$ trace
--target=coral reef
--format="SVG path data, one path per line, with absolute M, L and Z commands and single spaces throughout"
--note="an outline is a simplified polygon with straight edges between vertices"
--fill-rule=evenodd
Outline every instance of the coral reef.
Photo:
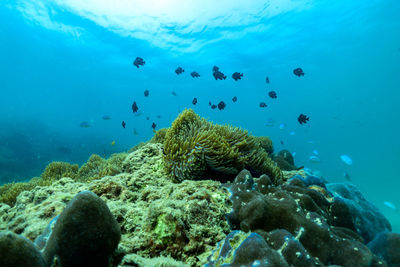
M 50 182 L 50 183 L 63 177 L 67 177 L 74 178 L 76 177 L 78 172 L 78 168 L 79 168 L 77 164 L 72 164 L 65 162 L 61 162 L 55 161 L 47 165 L 44 171 L 41 175 L 41 178 Z
M 258 141 L 260 146 L 269 154 L 267 155 L 271 155 L 273 152 L 274 151 L 273 146 L 272 140 L 269 137 L 265 136 L 255 136 L 256 140 Z
M 166 132 L 164 144 L 164 161 L 167 172 L 171 174 L 176 180 L 181 181 L 186 179 L 195 180 L 206 178 L 211 178 L 224 181 L 232 180 L 242 169 L 246 168 L 250 170 L 255 174 L 267 174 L 275 181 L 279 181 L 282 177 L 281 171 L 269 157 L 266 151 L 262 148 L 258 139 L 253 136 L 249 135 L 247 131 L 236 127 L 228 126 L 216 125 L 198 116 L 193 110 L 189 109 L 182 112 L 173 123 L 171 127 Z
M 278 167 L 282 169 L 282 170 L 289 171 L 296 170 L 297 168 L 294 164 L 294 159 L 291 153 L 287 150 L 281 150 L 277 155 L 273 155 L 272 159 L 277 163 Z

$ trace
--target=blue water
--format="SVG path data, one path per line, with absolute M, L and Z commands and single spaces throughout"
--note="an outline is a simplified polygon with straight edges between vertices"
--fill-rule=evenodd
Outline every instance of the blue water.
M 271 136 L 276 152 L 284 148 L 296 153 L 295 160 L 297 166 L 304 166 L 319 171 L 328 181 L 346 181 L 342 173 L 347 172 L 366 197 L 377 206 L 391 221 L 395 231 L 400 231 L 400 212 L 385 206 L 383 201 L 389 201 L 400 208 L 398 167 L 400 163 L 400 108 L 398 103 L 400 98 L 400 0 L 346 1 L 301 1 L 254 1 L 243 6 L 227 1 L 194 1 L 181 4 L 175 0 L 165 1 L 163 5 L 156 1 L 131 1 L 139 6 L 124 7 L 117 3 L 106 7 L 94 0 L 83 3 L 76 1 L 19 1 L 3 0 L 0 4 L 0 183 L 25 180 L 38 175 L 50 161 L 59 160 L 82 164 L 93 153 L 104 155 L 127 150 L 139 142 L 148 140 L 153 134 L 151 124 L 155 121 L 157 128 L 168 127 L 183 108 L 192 108 L 199 114 L 217 123 L 230 124 L 248 129 L 252 134 Z M 226 81 L 214 81 L 211 70 L 215 64 L 228 76 Z M 224 111 L 210 109 L 208 102 L 217 103 L 222 100 L 228 105 Z M 296 119 L 301 112 L 311 118 L 307 125 L 300 125 Z M 138 55 L 146 61 L 145 66 L 138 69 L 131 64 Z M 142 115 L 137 117 L 132 114 L 131 106 L 133 101 L 137 102 Z M 314 150 L 318 150 L 321 163 L 313 163 L 308 160 Z M 236 82 L 230 77 L 235 70 L 244 73 L 243 79 Z M 339 159 L 343 153 L 354 159 L 350 167 Z M 304 70 L 306 76 L 298 77 L 293 74 L 293 69 L 298 67 Z M 278 99 L 270 99 L 267 94 L 271 90 L 277 91 Z M 180 65 L 186 71 L 179 76 L 173 71 Z M 191 71 L 198 71 L 202 77 L 194 79 L 189 75 Z M 87 120 L 91 127 L 82 129 L 79 124 Z M 268 108 L 259 108 L 259 102 L 267 102 Z M 274 127 L 266 126 L 269 120 L 274 120 Z M 147 89 L 151 94 L 146 98 L 142 93 Z M 194 97 L 198 99 L 197 106 L 191 105 Z M 111 120 L 102 120 L 102 115 L 109 115 Z M 234 95 L 239 99 L 235 104 L 231 100 Z M 126 130 L 121 125 L 121 121 L 126 121 Z M 287 126 L 283 130 L 278 127 L 283 123 Z M 270 80 L 270 84 L 265 84 L 266 75 Z

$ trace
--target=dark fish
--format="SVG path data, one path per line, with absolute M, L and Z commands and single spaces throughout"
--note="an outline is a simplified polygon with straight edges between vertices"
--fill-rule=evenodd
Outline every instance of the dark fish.
M 211 105 L 211 109 L 213 109 L 217 108 L 217 105 L 213 104 Z
M 297 119 L 300 124 L 307 123 L 308 120 L 309 122 L 309 117 L 305 116 L 307 115 L 302 114 L 301 113 Z
M 226 106 L 226 104 L 222 101 L 221 100 L 218 104 L 218 108 L 219 110 L 223 110 Z
M 156 127 L 156 125 L 153 121 L 151 128 L 152 127 L 154 131 Z
M 304 76 L 304 73 L 302 69 L 301 68 L 297 68 L 293 70 L 294 75 L 299 76 L 297 77 Z
M 213 105 L 212 104 L 210 100 L 209 102 L 209 106 Z
M 192 104 L 195 105 L 196 105 L 198 101 L 197 102 L 197 98 L 195 98 L 192 100 Z
M 144 92 L 144 96 L 147 97 L 149 96 L 149 90 L 145 90 Z
M 232 78 L 236 81 L 241 79 L 242 76 L 243 78 L 243 74 L 238 72 L 234 72 L 232 75 Z
M 177 96 L 176 92 L 174 91 L 171 92 L 173 96 Z
M 284 145 L 284 142 L 282 140 L 280 141 L 281 145 Z
M 236 102 L 237 101 L 237 97 L 235 95 L 232 99 L 233 102 Z
M 346 172 L 344 172 L 344 175 L 343 173 L 345 179 L 349 181 L 351 181 L 351 179 L 350 175 Z
M 133 113 L 137 112 L 138 111 L 138 107 L 135 101 L 134 101 L 132 105 L 132 109 Z
M 184 71 L 184 69 L 180 67 L 178 67 L 175 71 L 176 74 L 179 75 L 183 73 Z
M 133 134 L 136 135 L 138 135 L 138 133 L 135 127 L 133 130 Z
M 266 78 L 266 83 L 269 84 L 270 82 L 268 75 Z
M 144 66 L 145 62 L 141 57 L 138 57 L 134 60 L 133 65 L 136 66 L 138 69 L 139 67 L 140 66 Z
M 269 97 L 274 99 L 277 98 L 277 93 L 275 91 L 271 91 L 268 93 Z
M 122 121 L 122 127 L 125 128 L 126 126 L 126 125 L 125 121 Z
M 213 75 L 216 81 L 217 80 L 225 80 L 226 78 L 226 77 L 223 73 L 219 71 L 219 67 L 215 66 L 214 66 L 212 70 L 213 71 Z
M 157 118 L 160 119 L 161 117 L 161 115 L 157 115 Z
M 193 72 L 192 71 L 190 75 L 194 78 L 200 77 L 199 73 L 194 71 Z
M 147 115 L 146 120 L 149 120 L 149 117 Z
M 108 115 L 105 115 L 101 117 L 103 118 L 101 119 L 105 120 L 109 120 L 112 118 Z
M 264 102 L 262 102 L 258 105 L 262 108 L 268 107 L 266 106 L 268 105 Z
M 89 122 L 88 121 L 84 121 L 80 123 L 80 127 L 83 128 L 89 128 L 91 126 Z
M 67 155 L 71 154 L 72 150 L 68 147 L 64 146 L 61 146 L 57 148 L 57 151 L 63 154 Z

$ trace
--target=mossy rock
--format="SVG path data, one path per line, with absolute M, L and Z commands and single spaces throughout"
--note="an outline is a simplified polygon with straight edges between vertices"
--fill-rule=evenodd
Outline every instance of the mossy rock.
M 239 172 L 245 168 L 250 170 L 254 175 L 267 174 L 274 180 L 281 180 L 282 174 L 276 163 L 269 158 L 268 153 L 261 147 L 260 142 L 257 138 L 249 134 L 247 131 L 240 128 L 227 125 L 217 125 L 198 116 L 192 109 L 185 109 L 177 118 L 166 132 L 164 144 L 164 153 L 163 158 L 166 169 L 176 180 L 181 181 L 187 179 L 195 180 L 209 178 L 224 181 L 232 180 Z
M 150 143 L 159 143 L 163 144 L 164 143 L 166 134 L 168 129 L 166 128 L 162 128 L 158 130 L 157 130 L 154 135 L 150 141 Z
M 281 150 L 278 154 L 273 156 L 273 159 L 282 170 L 289 171 L 295 170 L 299 169 L 294 165 L 294 159 L 292 153 L 291 153 L 287 150 Z
M 128 154 L 126 153 L 116 153 L 118 154 L 113 154 L 107 159 L 105 159 L 96 154 L 91 155 L 91 156 L 87 162 L 79 168 L 78 175 L 80 181 L 88 182 L 94 180 L 99 179 L 106 176 L 113 176 L 122 172 L 122 164 L 124 160 Z
M 267 136 L 258 136 L 256 137 L 255 137 L 259 143 L 260 146 L 270 155 L 272 154 L 274 150 L 273 149 L 273 144 L 271 139 Z

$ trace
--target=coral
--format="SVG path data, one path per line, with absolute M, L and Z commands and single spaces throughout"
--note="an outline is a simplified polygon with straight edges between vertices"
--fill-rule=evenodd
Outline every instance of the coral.
M 294 164 L 294 159 L 291 153 L 287 150 L 281 150 L 277 155 L 273 155 L 272 159 L 273 159 L 282 170 L 289 171 L 296 170 L 297 168 Z
M 55 161 L 47 165 L 44 171 L 41 175 L 42 180 L 47 180 L 52 182 L 59 179 L 63 177 L 69 177 L 75 179 L 77 175 L 78 171 L 78 165 L 76 164 L 72 164 L 65 162 L 61 162 Z
M 91 155 L 91 156 L 85 164 L 80 167 L 77 176 L 79 177 L 79 181 L 90 181 L 101 178 L 105 176 L 112 176 L 118 174 L 122 172 L 122 164 L 128 154 L 126 153 L 116 153 L 118 154 L 113 154 L 107 159 L 105 159 L 96 154 Z
M 14 206 L 17 198 L 20 193 L 24 191 L 33 189 L 36 185 L 31 183 L 19 182 L 21 183 L 11 183 L 0 186 L 0 202 L 6 204 L 10 206 Z
M 388 266 L 400 266 L 400 234 L 398 233 L 383 232 L 379 234 L 370 242 L 368 244 L 369 249 L 381 258 L 387 262 Z
M 154 135 L 150 141 L 152 143 L 159 143 L 163 144 L 164 143 L 166 134 L 168 129 L 166 128 L 162 128 L 158 130 L 157 130 Z
M 260 146 L 270 155 L 272 154 L 274 150 L 273 149 L 273 144 L 271 139 L 267 136 L 257 136 L 255 137 L 259 143 Z
M 164 143 L 164 161 L 167 172 L 171 174 L 176 180 L 181 181 L 187 179 L 192 180 L 196 180 L 204 178 L 211 178 L 223 181 L 231 180 L 238 173 L 244 168 L 248 168 L 255 174 L 267 174 L 275 181 L 280 180 L 282 175 L 280 170 L 260 145 L 258 139 L 253 136 L 249 135 L 247 131 L 236 127 L 228 126 L 216 125 L 198 116 L 193 110 L 189 109 L 182 112 L 167 131 Z
M 93 193 L 89 191 L 84 191 L 79 193 L 69 202 L 67 206 L 57 219 L 51 234 L 44 249 L 43 256 L 48 266 L 52 265 L 55 255 L 61 266 L 109 266 L 111 255 L 116 249 L 121 237 L 120 227 L 104 201 Z
M 42 267 L 46 267 L 45 262 L 40 253 L 31 241 L 23 237 L 9 231 L 0 232 L 0 266 L 23 266 Z

